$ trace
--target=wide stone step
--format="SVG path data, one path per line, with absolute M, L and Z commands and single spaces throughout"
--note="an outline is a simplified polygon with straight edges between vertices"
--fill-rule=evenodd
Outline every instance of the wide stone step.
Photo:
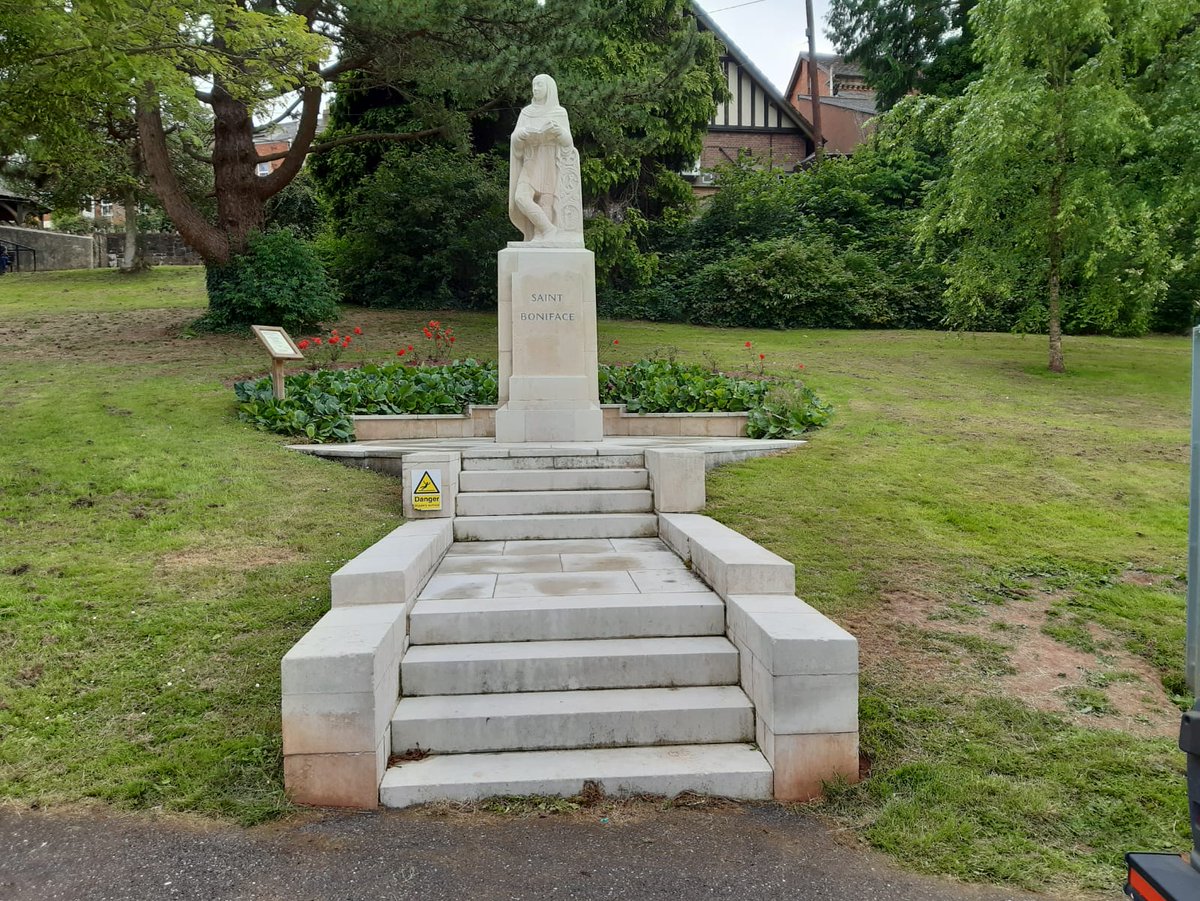
M 668 746 L 433 756 L 386 770 L 380 790 L 380 802 L 387 807 L 402 807 L 439 800 L 472 801 L 497 796 L 574 796 L 582 791 L 585 782 L 594 782 L 608 795 L 654 794 L 673 797 L 684 791 L 756 801 L 772 797 L 772 770 L 761 753 L 749 744 L 668 745 Z
M 409 633 L 412 645 L 524 641 L 724 635 L 725 627 L 725 606 L 713 592 L 650 593 L 562 596 L 532 596 L 418 601 L 410 614 Z
M 490 470 L 461 472 L 459 490 L 463 492 L 518 491 L 571 491 L 633 489 L 644 489 L 648 487 L 648 472 L 644 469 L 613 469 Z
M 703 686 L 697 687 L 414 697 L 401 699 L 392 720 L 392 747 L 397 753 L 416 748 L 433 753 L 454 753 L 754 741 L 753 706 L 738 686 Z
M 736 684 L 738 680 L 738 652 L 725 637 L 659 638 L 505 642 L 410 646 L 401 663 L 401 696 L 441 695 Z
M 468 493 L 460 492 L 457 498 L 456 513 L 460 516 L 490 516 L 552 514 L 578 514 L 640 512 L 652 512 L 653 500 L 650 490 L 632 490 L 519 491 Z
M 633 537 L 653 537 L 658 535 L 658 517 L 651 513 L 598 513 L 594 514 L 555 514 L 488 516 L 457 516 L 454 521 L 454 538 L 459 541 L 477 541 Z

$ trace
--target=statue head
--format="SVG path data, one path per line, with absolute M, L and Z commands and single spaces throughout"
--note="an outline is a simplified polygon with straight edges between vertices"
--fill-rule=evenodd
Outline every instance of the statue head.
M 550 76 L 545 74 L 539 74 L 532 81 L 532 98 L 534 105 L 554 108 L 558 106 L 558 97 L 556 81 Z

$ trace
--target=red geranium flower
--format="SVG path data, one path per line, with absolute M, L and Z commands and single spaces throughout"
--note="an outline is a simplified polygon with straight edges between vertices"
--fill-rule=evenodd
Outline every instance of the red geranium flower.
M 313 338 L 313 343 L 316 345 L 321 345 L 322 343 L 322 338 L 318 337 Z
M 615 347 L 615 345 L 619 345 L 619 340 L 617 339 L 613 339 L 612 343 Z
M 431 332 L 429 328 L 425 328 L 423 331 L 426 338 L 431 338 L 432 336 Z
M 449 339 L 450 343 L 454 343 L 456 339 L 454 336 L 450 336 Z
M 398 357 L 402 357 L 404 356 L 406 352 L 404 349 L 401 349 L 397 351 L 397 355 Z
M 407 351 L 411 352 L 412 350 L 413 352 L 413 344 L 412 346 L 411 344 L 407 346 Z
M 306 339 L 302 339 L 297 346 L 301 349 L 306 349 L 309 345 L 309 341 Z
M 759 355 L 759 359 L 761 360 L 765 360 L 765 355 L 764 353 L 760 353 Z
M 746 341 L 744 346 L 749 349 L 752 345 L 751 341 Z
M 351 336 L 348 335 L 343 337 L 343 346 L 348 346 L 351 342 Z
M 362 335 L 362 328 L 357 326 L 355 327 L 354 327 L 353 331 L 355 335 Z
M 804 364 L 797 364 L 797 368 L 799 369 L 803 369 L 805 368 Z

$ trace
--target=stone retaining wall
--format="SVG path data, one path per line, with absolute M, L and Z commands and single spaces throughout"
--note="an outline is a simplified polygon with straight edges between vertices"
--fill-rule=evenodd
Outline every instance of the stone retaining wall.
M 623 404 L 612 405 L 602 405 L 605 437 L 746 437 L 747 413 L 670 413 L 628 414 Z M 373 416 L 354 416 L 353 420 L 357 441 L 416 439 L 421 438 L 474 438 L 495 437 L 495 415 L 497 406 L 470 406 L 466 414 Z

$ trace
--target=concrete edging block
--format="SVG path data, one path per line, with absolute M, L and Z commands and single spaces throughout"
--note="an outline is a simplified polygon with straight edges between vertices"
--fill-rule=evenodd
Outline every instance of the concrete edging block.
M 398 698 L 400 661 L 403 652 L 407 604 L 331 609 L 284 657 L 281 663 L 282 723 L 286 790 L 297 803 L 374 808 L 378 802 L 378 787 L 390 750 L 390 718 Z
M 653 493 L 654 508 L 656 512 L 674 513 L 693 512 L 703 509 L 706 502 L 704 452 L 682 448 L 646 448 L 644 452 L 645 466 L 649 474 L 650 489 Z
M 396 529 L 354 558 L 331 576 L 332 607 L 336 608 L 364 605 L 402 603 L 411 604 L 453 541 L 452 518 L 408 522 Z
M 706 516 L 692 513 L 660 513 L 660 535 L 669 546 L 690 561 L 695 572 L 723 598 L 736 594 L 795 594 L 795 570 L 794 565 L 734 530 Z M 681 535 L 686 536 L 688 552 L 685 556 L 680 549 Z
M 462 461 L 461 454 L 456 451 L 430 451 L 406 454 L 402 459 L 401 470 L 404 516 L 411 521 L 438 519 L 452 519 L 455 515 Z M 413 505 L 414 480 L 426 469 L 439 470 L 441 479 L 441 509 L 434 511 L 416 510 Z
M 727 631 L 749 650 L 773 676 L 857 674 L 859 670 L 857 641 L 851 634 L 798 598 L 779 595 L 733 595 L 726 599 Z

